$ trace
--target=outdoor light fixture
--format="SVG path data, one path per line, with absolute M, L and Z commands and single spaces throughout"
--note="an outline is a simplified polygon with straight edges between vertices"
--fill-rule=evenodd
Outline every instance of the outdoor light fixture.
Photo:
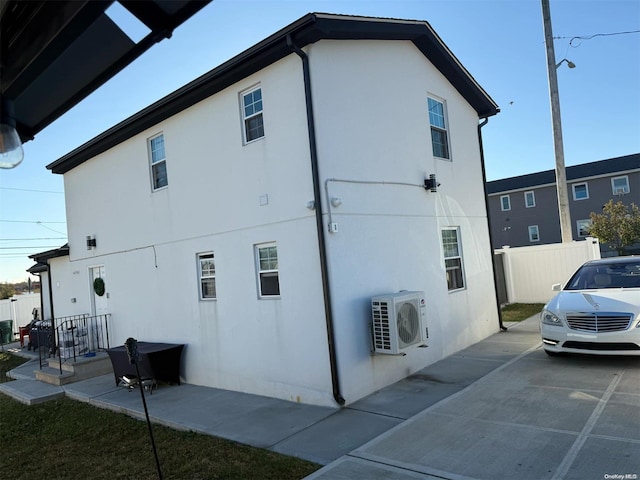
M 437 187 L 441 186 L 437 182 L 435 174 L 430 174 L 428 178 L 425 178 L 424 183 L 424 189 L 434 193 L 437 192 Z
M 22 162 L 24 155 L 21 141 L 16 129 L 16 124 L 14 116 L 14 111 L 12 102 L 4 97 L 1 99 L 0 122 L 0 168 L 5 169 L 10 169 L 15 167 Z
M 86 242 L 87 250 L 90 250 L 97 247 L 96 238 L 91 236 L 87 236 L 86 238 Z
M 560 61 L 560 62 L 556 64 L 556 69 L 560 67 L 560 66 L 563 62 L 567 62 L 567 66 L 572 69 L 576 67 L 576 65 L 571 61 L 565 58 Z

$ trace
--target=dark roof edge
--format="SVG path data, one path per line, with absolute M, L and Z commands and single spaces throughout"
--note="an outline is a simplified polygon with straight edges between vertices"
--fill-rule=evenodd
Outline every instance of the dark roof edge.
M 355 39 L 410 40 L 452 84 L 477 112 L 480 118 L 485 118 L 499 113 L 498 106 L 462 65 L 426 21 L 403 20 L 316 13 L 309 13 L 224 63 L 157 101 L 102 133 L 45 167 L 57 174 L 63 174 L 141 132 L 176 114 L 292 53 L 285 38 L 290 35 L 297 47 L 304 47 L 322 39 Z
M 590 177 L 610 174 L 618 172 L 622 172 L 636 169 L 640 169 L 640 153 L 631 154 L 577 165 L 569 166 L 565 168 L 567 181 Z M 556 183 L 555 170 L 547 170 L 524 175 L 500 179 L 487 182 L 487 193 L 492 194 L 531 187 Z M 615 165 L 610 164 L 615 161 Z
M 38 262 L 28 269 L 25 271 L 33 275 L 39 274 L 47 271 L 48 269 L 48 265 L 44 263 Z
M 27 256 L 30 258 L 39 263 L 44 263 L 46 264 L 49 259 L 54 258 L 65 256 L 69 256 L 69 246 L 70 245 L 66 244 L 58 248 L 34 254 Z

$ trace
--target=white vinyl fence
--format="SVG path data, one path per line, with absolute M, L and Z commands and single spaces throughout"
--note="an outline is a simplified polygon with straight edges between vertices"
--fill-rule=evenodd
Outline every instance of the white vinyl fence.
M 19 333 L 19 327 L 28 324 L 33 318 L 32 312 L 34 308 L 40 308 L 40 293 L 15 295 L 9 299 L 0 300 L 0 321 L 4 321 L 13 320 L 12 327 L 14 333 Z
M 547 303 L 554 295 L 551 285 L 566 282 L 575 270 L 586 261 L 600 258 L 600 251 L 598 239 L 588 237 L 585 241 L 513 248 L 507 247 L 495 250 L 495 254 L 502 254 L 508 303 Z

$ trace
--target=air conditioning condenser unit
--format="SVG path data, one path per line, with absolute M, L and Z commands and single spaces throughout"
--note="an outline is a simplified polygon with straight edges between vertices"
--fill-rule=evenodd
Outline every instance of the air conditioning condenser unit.
M 378 296 L 371 298 L 372 316 L 372 331 L 373 349 L 374 353 L 395 354 L 403 354 L 409 347 L 426 345 L 428 337 L 428 328 L 426 318 L 426 305 L 424 292 L 414 291 L 402 291 L 402 292 Z

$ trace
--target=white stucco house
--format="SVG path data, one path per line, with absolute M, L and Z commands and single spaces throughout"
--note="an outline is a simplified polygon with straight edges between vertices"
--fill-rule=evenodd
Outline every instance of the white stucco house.
M 348 404 L 494 333 L 499 326 L 485 198 L 480 126 L 499 109 L 426 22 L 318 14 L 308 14 L 249 49 L 122 122 L 46 167 L 64 176 L 69 248 L 38 259 L 49 264 L 53 316 L 109 312 L 111 346 L 133 336 L 140 341 L 185 343 L 181 374 L 184 382 L 320 405 Z M 390 355 L 374 352 L 371 298 L 403 291 L 423 292 L 419 341 Z M 97 298 L 90 286 L 97 275 L 104 279 L 107 294 Z

